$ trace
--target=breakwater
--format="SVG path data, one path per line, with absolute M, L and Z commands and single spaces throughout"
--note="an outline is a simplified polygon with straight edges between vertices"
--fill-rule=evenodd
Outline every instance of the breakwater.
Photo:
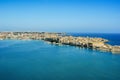
M 63 33 L 54 33 L 38 32 L 0 32 L 0 40 L 9 39 L 13 39 L 26 40 L 30 39 L 35 40 L 41 40 L 48 41 L 55 44 L 60 44 L 69 45 L 76 46 L 80 47 L 93 49 L 98 50 L 112 52 L 114 54 L 120 54 L 120 46 L 113 46 L 109 44 L 105 43 L 109 41 L 108 40 L 101 38 L 84 37 L 77 37 L 71 36 L 67 36 Z

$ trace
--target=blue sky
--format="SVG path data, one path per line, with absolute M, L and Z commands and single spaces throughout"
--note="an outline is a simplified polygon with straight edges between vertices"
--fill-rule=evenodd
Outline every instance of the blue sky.
M 85 32 L 92 33 L 120 33 L 120 0 L 0 0 L 0 31 L 36 31 L 55 32 L 80 32 L 87 33 Z

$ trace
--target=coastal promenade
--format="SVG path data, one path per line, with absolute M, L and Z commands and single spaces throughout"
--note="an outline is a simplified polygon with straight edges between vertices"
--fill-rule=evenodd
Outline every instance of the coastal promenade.
M 0 32 L 0 40 L 10 39 L 25 40 L 30 40 L 28 39 L 37 40 L 42 40 L 50 42 L 54 44 L 58 44 L 58 45 L 62 44 L 67 45 L 76 46 L 84 48 L 88 48 L 96 50 L 111 52 L 113 54 L 120 54 L 120 46 L 113 46 L 109 44 L 105 43 L 109 41 L 108 40 L 101 38 L 84 37 L 80 37 L 68 36 L 63 33 L 54 33 L 38 32 Z

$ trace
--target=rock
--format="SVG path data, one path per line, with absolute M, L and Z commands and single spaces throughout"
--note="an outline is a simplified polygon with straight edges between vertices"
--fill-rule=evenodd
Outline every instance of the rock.
M 111 52 L 114 54 L 120 54 L 120 46 L 112 46 Z

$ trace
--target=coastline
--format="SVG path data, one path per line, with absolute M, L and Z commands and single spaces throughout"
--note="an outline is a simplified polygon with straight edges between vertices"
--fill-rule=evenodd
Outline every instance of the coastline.
M 0 32 L 0 40 L 10 39 L 23 40 L 40 40 L 47 41 L 54 44 L 58 44 L 59 46 L 59 44 L 68 45 L 87 48 L 103 51 L 112 52 L 112 54 L 120 54 L 120 46 L 113 46 L 109 44 L 107 44 L 108 40 L 102 38 L 98 38 L 94 37 L 96 38 L 90 37 L 82 37 L 78 36 L 80 37 L 70 36 L 65 35 L 65 33 L 55 33 L 39 32 Z

